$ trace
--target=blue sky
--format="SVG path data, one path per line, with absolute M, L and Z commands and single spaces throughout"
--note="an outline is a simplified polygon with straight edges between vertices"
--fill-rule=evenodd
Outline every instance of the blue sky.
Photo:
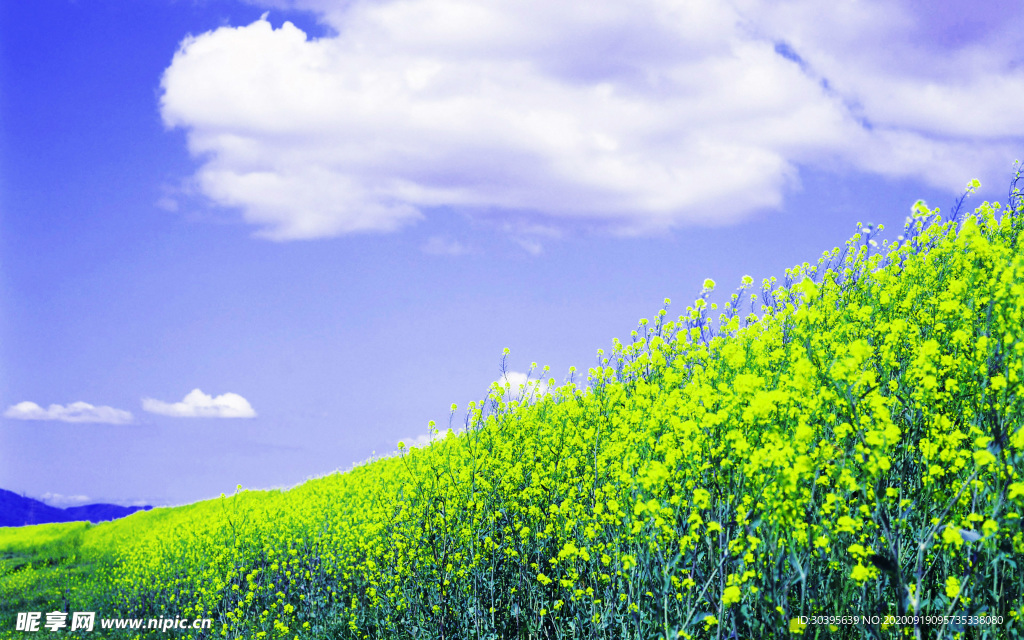
M 582 369 L 672 297 L 671 315 L 680 314 L 710 276 L 726 294 L 748 273 L 759 281 L 844 242 L 859 222 L 885 224 L 892 239 L 916 198 L 947 210 L 972 177 L 984 184 L 971 201 L 1003 200 L 1024 136 L 1024 40 L 1011 29 L 1023 17 L 1020 3 L 1000 0 L 975 9 L 956 2 L 757 0 L 670 2 L 418 0 L 397 1 L 35 0 L 0 7 L 0 486 L 63 506 L 91 501 L 177 505 L 245 487 L 291 486 L 425 436 L 429 419 L 446 425 L 449 405 L 481 398 L 500 374 L 502 348 L 510 347 L 509 371 L 524 373 L 535 360 L 562 381 L 572 364 Z

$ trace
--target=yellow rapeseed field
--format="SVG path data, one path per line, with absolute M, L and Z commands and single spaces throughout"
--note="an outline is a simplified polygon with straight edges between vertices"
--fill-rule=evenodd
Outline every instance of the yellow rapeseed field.
M 848 243 L 755 288 L 749 277 L 721 308 L 707 302 L 716 283 L 706 280 L 701 297 L 673 321 L 665 308 L 599 357 L 594 367 L 561 386 L 533 383 L 522 393 L 497 387 L 461 414 L 452 406 L 453 433 L 444 439 L 282 492 L 245 492 L 177 509 L 158 509 L 88 529 L 76 557 L 94 559 L 95 569 L 61 596 L 106 616 L 214 618 L 213 633 L 177 632 L 179 638 L 583 639 L 728 638 L 1024 638 L 1024 435 L 1021 392 L 1024 370 L 1024 205 L 1015 189 L 1008 206 L 984 203 L 972 214 L 943 215 L 918 202 L 899 242 L 877 244 L 863 228 Z M 6 572 L 0 589 L 14 590 L 18 572 Z M 548 371 L 532 369 L 538 383 Z

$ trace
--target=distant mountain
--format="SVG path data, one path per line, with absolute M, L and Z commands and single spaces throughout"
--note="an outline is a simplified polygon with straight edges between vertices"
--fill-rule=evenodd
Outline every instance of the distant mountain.
M 93 504 L 61 509 L 7 490 L 0 489 L 0 526 L 17 526 L 58 522 L 85 521 L 96 523 L 120 518 L 140 510 L 149 510 L 151 506 L 140 506 L 127 507 L 110 504 Z

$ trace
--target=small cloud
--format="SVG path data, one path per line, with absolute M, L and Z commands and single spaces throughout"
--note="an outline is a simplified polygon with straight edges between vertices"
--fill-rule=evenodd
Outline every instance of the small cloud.
M 419 435 L 415 437 L 403 438 L 397 442 L 405 445 L 405 449 L 419 448 L 423 448 L 442 440 L 447 436 L 447 431 L 442 432 L 428 433 Z
M 470 252 L 469 248 L 457 241 L 441 236 L 431 236 L 421 248 L 424 253 L 431 255 L 438 255 L 457 256 L 466 254 Z
M 91 497 L 84 495 L 75 495 L 69 496 L 57 493 L 48 493 L 41 495 L 40 500 L 52 506 L 62 508 L 85 505 L 91 502 Z
M 127 424 L 133 422 L 133 417 L 130 412 L 107 406 L 95 406 L 85 402 L 76 402 L 66 405 L 52 404 L 46 409 L 33 402 L 26 401 L 8 407 L 4 413 L 4 417 L 21 420 L 36 420 L 81 423 Z
M 524 250 L 534 256 L 540 255 L 543 251 L 543 245 L 539 242 L 535 240 L 523 238 L 513 238 L 514 241 Z
M 179 211 L 179 203 L 174 197 L 164 196 L 157 200 L 156 205 L 159 208 L 165 211 L 173 213 Z
M 504 397 L 506 401 L 519 401 L 525 399 L 534 399 L 551 392 L 551 388 L 547 381 L 531 378 L 529 374 L 520 372 L 510 371 L 494 383 L 504 389 Z
M 500 227 L 507 235 L 509 239 L 530 255 L 537 256 L 544 252 L 544 242 L 561 240 L 565 235 L 563 231 L 552 225 L 537 220 L 523 219 L 505 221 Z
M 190 392 L 181 402 L 169 403 L 150 398 L 143 398 L 142 403 L 143 409 L 148 412 L 173 417 L 249 418 L 256 417 L 256 413 L 245 398 L 235 393 L 226 393 L 215 397 L 205 394 L 198 388 Z

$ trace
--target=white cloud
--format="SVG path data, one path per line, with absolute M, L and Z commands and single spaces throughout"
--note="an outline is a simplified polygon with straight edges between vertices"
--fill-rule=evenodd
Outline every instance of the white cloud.
M 520 246 L 523 250 L 532 255 L 536 256 L 543 253 L 543 245 L 538 241 L 531 238 L 517 237 L 513 237 L 514 242 Z
M 173 213 L 179 211 L 179 203 L 175 198 L 168 196 L 164 196 L 159 199 L 155 203 L 157 207 L 165 211 Z
M 428 433 L 412 437 L 404 438 L 396 442 L 396 447 L 399 443 L 404 444 L 406 449 L 419 448 L 423 448 L 440 441 L 444 439 L 448 434 L 447 430 L 432 434 Z
M 143 409 L 148 412 L 173 417 L 241 418 L 253 418 L 257 415 L 247 400 L 243 397 L 234 393 L 226 393 L 215 397 L 205 394 L 199 389 L 194 389 L 183 398 L 182 402 L 168 403 L 150 398 L 143 398 L 142 403 Z
M 4 417 L 21 420 L 57 421 L 75 423 L 91 423 L 124 424 L 131 423 L 133 418 L 130 412 L 107 406 L 97 406 L 84 402 L 74 402 L 67 405 L 52 404 L 46 409 L 33 402 L 26 401 L 8 407 L 4 413 Z
M 52 506 L 62 508 L 78 506 L 90 503 L 91 499 L 85 495 L 73 495 L 69 496 L 56 493 L 46 493 L 41 496 L 40 500 Z
M 547 380 L 541 380 L 522 372 L 508 371 L 494 383 L 504 390 L 503 394 L 505 401 L 518 401 L 524 398 L 531 399 L 536 399 L 551 392 L 552 390 Z
M 424 253 L 431 255 L 438 255 L 457 256 L 469 253 L 470 249 L 465 245 L 459 241 L 442 236 L 431 236 L 421 248 Z
M 1010 19 L 974 21 L 967 41 L 952 37 L 979 9 L 945 0 L 941 11 L 921 2 L 782 0 L 689 1 L 529 0 L 483 3 L 472 0 L 416 0 L 350 3 L 300 0 L 287 5 L 317 11 L 337 35 L 312 40 L 288 22 L 275 31 L 266 20 L 186 38 L 163 76 L 161 110 L 166 125 L 186 129 L 190 151 L 201 161 L 196 181 L 202 193 L 223 206 L 237 207 L 265 238 L 287 240 L 396 229 L 419 220 L 430 207 L 451 206 L 473 214 L 526 215 L 559 225 L 583 223 L 634 234 L 688 224 L 725 224 L 763 208 L 780 206 L 786 191 L 799 186 L 799 166 L 808 165 L 916 178 L 953 191 L 975 176 L 983 180 L 1007 173 L 1024 130 L 1024 111 L 1005 108 L 1024 96 L 1021 42 Z M 935 12 L 958 17 L 939 24 Z

